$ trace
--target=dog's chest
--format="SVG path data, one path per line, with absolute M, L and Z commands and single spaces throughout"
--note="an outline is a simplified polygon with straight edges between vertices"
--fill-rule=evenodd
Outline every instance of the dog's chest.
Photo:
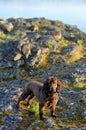
M 56 105 L 58 100 L 57 95 L 49 97 L 48 97 L 45 102 L 46 106 L 50 106 L 49 107 Z

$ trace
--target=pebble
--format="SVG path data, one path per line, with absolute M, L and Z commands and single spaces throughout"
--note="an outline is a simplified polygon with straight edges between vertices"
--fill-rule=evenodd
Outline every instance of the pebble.
M 84 112 L 81 112 L 80 117 L 81 115 L 81 117 L 86 119 L 86 110 L 82 111 Z

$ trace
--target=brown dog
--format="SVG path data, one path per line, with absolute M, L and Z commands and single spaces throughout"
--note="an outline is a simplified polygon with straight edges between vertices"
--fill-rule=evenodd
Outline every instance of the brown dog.
M 52 117 L 56 117 L 55 113 L 55 109 L 57 102 L 59 98 L 59 93 L 62 87 L 62 83 L 59 81 L 60 80 L 54 77 L 48 77 L 50 78 L 46 79 L 47 80 L 43 83 L 35 81 L 30 82 L 26 83 L 24 87 L 23 92 L 20 97 L 17 104 L 17 108 L 19 105 L 20 101 L 25 100 L 27 97 L 28 99 L 28 104 L 26 105 L 30 104 L 30 99 L 32 99 L 35 95 L 39 101 L 39 112 L 40 118 L 41 120 L 45 119 L 43 117 L 43 113 L 44 107 L 49 106 L 51 110 L 51 115 Z

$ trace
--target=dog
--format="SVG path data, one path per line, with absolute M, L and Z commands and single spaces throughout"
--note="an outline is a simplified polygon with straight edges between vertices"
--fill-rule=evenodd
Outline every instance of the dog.
M 60 92 L 62 88 L 62 84 L 60 80 L 55 77 L 51 76 L 52 77 L 48 77 L 44 83 L 39 82 L 37 81 L 27 82 L 25 85 L 22 93 L 18 100 L 17 105 L 18 108 L 19 106 L 20 101 L 25 100 L 27 97 L 28 101 L 27 105 L 31 104 L 30 103 L 30 101 L 35 95 L 39 101 L 39 112 L 40 120 L 44 120 L 43 113 L 44 108 L 49 106 L 51 111 L 51 115 L 52 117 L 56 117 L 55 110 L 55 108 L 59 98 L 59 92 Z

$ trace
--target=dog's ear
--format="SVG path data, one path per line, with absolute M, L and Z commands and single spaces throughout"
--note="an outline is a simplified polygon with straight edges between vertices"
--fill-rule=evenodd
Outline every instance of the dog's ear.
M 49 85 L 51 81 L 51 77 L 48 78 L 44 81 L 43 90 L 47 92 L 49 92 Z
M 45 84 L 43 86 L 43 90 L 47 89 L 45 90 L 47 90 L 48 83 L 48 79 L 46 79 L 43 84 Z
M 57 81 L 57 86 L 56 90 L 58 94 L 60 92 L 62 88 L 62 84 L 60 80 L 58 78 Z
M 44 85 L 46 88 L 49 84 L 52 78 L 53 77 L 49 77 L 44 81 Z

